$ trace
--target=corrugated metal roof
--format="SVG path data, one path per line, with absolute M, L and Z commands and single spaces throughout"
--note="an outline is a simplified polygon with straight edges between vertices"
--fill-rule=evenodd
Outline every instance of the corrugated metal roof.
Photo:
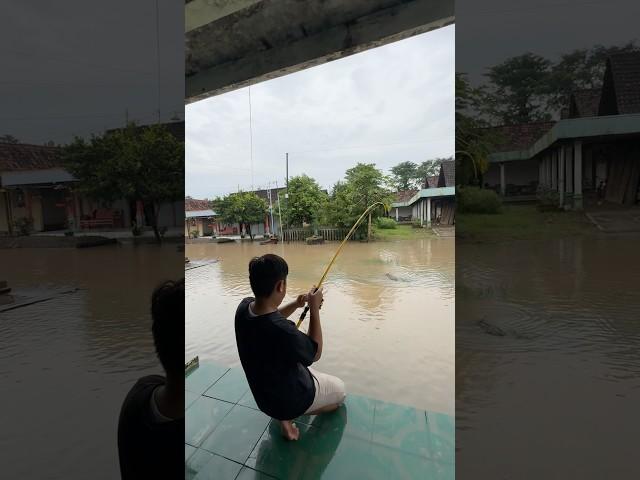
M 209 209 L 205 210 L 201 210 L 185 211 L 185 214 L 186 218 L 203 217 L 212 217 L 217 215 L 213 210 Z

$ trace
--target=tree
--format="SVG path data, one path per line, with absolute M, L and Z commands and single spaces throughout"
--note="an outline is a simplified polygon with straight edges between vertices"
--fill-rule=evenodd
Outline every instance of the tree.
M 288 226 L 301 226 L 305 223 L 310 224 L 316 224 L 319 220 L 326 207 L 327 195 L 320 187 L 315 180 L 306 175 L 290 177 L 288 191 L 288 199 L 283 199 L 281 204 L 282 214 L 285 219 Z
M 337 227 L 351 227 L 366 208 L 376 201 L 388 204 L 392 201 L 393 195 L 385 186 L 389 179 L 373 164 L 358 163 L 356 166 L 346 171 L 345 182 L 337 182 L 332 192 L 329 210 L 329 217 Z M 381 215 L 382 209 L 375 209 L 369 214 L 368 230 L 370 233 L 371 221 Z
M 12 135 L 8 134 L 3 134 L 5 135 L 0 135 L 0 142 L 3 143 L 15 144 L 20 143 L 18 139 Z
M 399 191 L 408 190 L 414 187 L 417 175 L 416 173 L 417 165 L 414 163 L 409 161 L 405 161 L 391 168 L 393 186 Z
M 142 201 L 147 217 L 151 224 L 156 239 L 160 244 L 161 238 L 158 226 L 158 216 L 162 203 L 173 202 L 182 198 L 184 187 L 184 145 L 173 136 L 165 127 L 158 125 L 139 128 L 130 123 L 126 128 L 98 136 L 93 135 L 89 141 L 76 137 L 73 142 L 63 147 L 62 158 L 67 168 L 79 182 L 77 190 L 91 198 L 107 203 L 123 198 L 132 201 Z
M 482 112 L 484 108 L 484 99 L 482 91 L 471 87 L 464 74 L 456 73 L 456 81 L 455 85 L 456 91 L 455 133 L 456 143 L 456 183 L 460 185 L 482 185 L 482 177 L 489 167 L 488 156 L 491 151 L 496 140 L 489 130 L 485 128 L 487 124 L 477 112 Z
M 219 215 L 221 222 L 229 224 L 238 224 L 241 232 L 243 225 L 253 241 L 253 233 L 251 230 L 251 223 L 259 223 L 263 221 L 268 211 L 268 207 L 266 201 L 252 192 L 238 192 L 216 199 L 213 203 Z
M 504 124 L 517 124 L 548 120 L 552 117 L 546 109 L 546 97 L 550 93 L 551 61 L 533 53 L 525 53 L 525 54 L 509 58 L 501 63 L 490 68 L 486 75 L 489 80 L 489 89 L 486 95 L 486 100 L 491 107 L 492 115 Z
M 566 106 L 569 95 L 577 90 L 598 89 L 602 86 L 607 57 L 614 54 L 621 53 L 637 52 L 640 48 L 633 41 L 621 46 L 606 47 L 598 44 L 590 49 L 577 49 L 569 53 L 561 55 L 560 59 L 553 65 L 550 74 L 549 84 L 550 93 L 547 103 L 550 109 L 557 111 Z
M 415 178 L 418 184 L 418 185 L 422 185 L 427 177 L 435 176 L 439 174 L 440 166 L 443 161 L 453 160 L 452 156 L 447 158 L 437 158 L 424 161 L 417 167 L 416 172 L 416 176 Z

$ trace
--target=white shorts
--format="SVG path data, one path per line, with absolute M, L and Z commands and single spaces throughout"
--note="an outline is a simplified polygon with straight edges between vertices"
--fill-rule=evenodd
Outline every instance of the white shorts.
M 344 383 L 340 378 L 320 372 L 314 369 L 309 368 L 315 383 L 315 396 L 312 404 L 305 413 L 309 413 L 329 405 L 338 404 L 342 403 L 346 396 Z

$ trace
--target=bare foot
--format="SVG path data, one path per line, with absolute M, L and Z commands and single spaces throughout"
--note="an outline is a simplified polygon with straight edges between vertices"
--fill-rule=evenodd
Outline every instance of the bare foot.
M 298 440 L 299 436 L 299 430 L 292 421 L 281 421 L 281 431 L 284 438 L 288 440 Z

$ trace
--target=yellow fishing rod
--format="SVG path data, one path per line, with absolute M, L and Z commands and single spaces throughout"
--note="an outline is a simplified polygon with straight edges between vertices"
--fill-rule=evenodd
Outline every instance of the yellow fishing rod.
M 385 212 L 389 209 L 387 206 L 381 202 L 375 202 L 367 208 L 355 223 L 342 242 L 329 263 L 315 288 L 315 291 L 320 288 L 328 273 L 343 248 L 346 244 L 350 237 L 365 217 L 372 209 L 378 205 L 380 205 L 384 208 Z M 301 314 L 296 326 L 299 328 L 305 317 L 309 309 L 308 303 Z

